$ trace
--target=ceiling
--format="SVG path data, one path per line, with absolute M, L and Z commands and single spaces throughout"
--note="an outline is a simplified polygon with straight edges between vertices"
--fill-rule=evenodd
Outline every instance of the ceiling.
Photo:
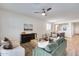
M 70 19 L 79 19 L 79 4 L 77 3 L 3 3 L 5 4 L 0 4 L 0 8 L 14 12 L 20 13 L 28 16 L 40 19 L 53 19 L 51 18 L 56 19 L 62 19 L 60 18 L 65 19 L 63 18 Z M 41 9 L 45 8 L 45 9 L 49 8 L 50 7 L 53 9 L 47 13 L 47 16 L 43 16 L 40 14 L 36 14 L 33 12 L 40 11 L 41 13 Z

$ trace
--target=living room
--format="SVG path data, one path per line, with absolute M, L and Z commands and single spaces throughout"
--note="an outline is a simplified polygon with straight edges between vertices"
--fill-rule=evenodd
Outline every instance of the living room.
M 79 19 L 78 12 L 79 14 L 78 8 L 79 10 L 79 4 L 71 3 L 73 4 L 67 4 L 63 3 L 65 4 L 59 3 L 28 3 L 30 4 L 26 3 L 10 3 L 6 4 L 8 3 L 2 3 L 4 4 L 0 4 L 0 38 L 1 44 L 0 42 L 1 49 L 0 52 L 1 56 L 54 56 L 52 55 L 57 56 L 62 55 L 66 56 L 73 55 L 79 55 L 79 53 L 77 53 L 79 48 L 77 47 L 78 41 L 79 43 L 78 39 L 79 31 L 78 32 L 79 28 Z M 50 46 L 49 41 L 53 42 L 47 38 L 51 38 L 54 42 L 54 39 L 58 39 L 61 37 L 62 39 L 62 36 L 64 40 L 56 41 L 59 43 L 54 43 L 52 44 L 53 48 L 54 51 L 48 51 L 51 50 L 47 47 L 45 47 L 49 44 Z M 26 37 L 23 42 L 22 38 L 23 40 L 22 35 L 23 35 L 30 35 L 28 34 L 34 35 L 34 38 L 31 35 L 30 39 L 31 41 L 30 42 L 26 42 L 28 38 L 27 37 L 27 36 Z M 6 41 L 9 40 L 8 42 L 11 44 L 10 47 L 11 49 L 7 48 L 2 48 L 4 45 L 8 45 L 3 41 Z M 75 40 L 71 38 L 75 36 L 78 36 L 76 37 L 77 39 L 76 44 L 73 41 Z M 43 40 L 44 38 L 46 42 L 42 43 L 39 42 L 39 41 Z M 74 46 L 71 47 L 71 45 L 72 44 L 76 46 Z M 44 53 L 40 53 L 41 50 Z M 56 45 L 53 44 L 57 44 L 56 47 L 54 47 Z M 34 39 L 36 40 L 31 40 L 31 39 Z M 13 53 L 13 54 L 11 53 L 12 51 Z M 65 40 L 67 41 L 66 43 Z M 41 48 L 36 48 L 39 47 Z M 73 48 L 76 47 L 75 49 Z M 57 50 L 55 49 L 58 48 Z M 61 54 L 59 53 L 62 52 Z M 58 34 L 58 38 L 57 36 Z M 12 46 L 13 48 L 11 48 Z M 53 38 L 52 37 L 53 35 Z M 71 41 L 71 44 L 70 43 Z M 57 46 L 58 45 L 60 46 Z M 21 47 L 18 47 L 19 46 Z M 47 49 L 44 49 L 45 48 Z M 36 50 L 33 50 L 34 49 Z M 19 53 L 16 53 L 17 52 Z

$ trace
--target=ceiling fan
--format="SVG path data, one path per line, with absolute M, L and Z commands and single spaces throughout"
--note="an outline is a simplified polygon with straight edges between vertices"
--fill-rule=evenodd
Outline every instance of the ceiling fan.
M 41 13 L 42 16 L 47 16 L 47 12 L 51 10 L 53 8 L 44 9 L 43 7 L 42 12 L 33 12 L 36 13 Z

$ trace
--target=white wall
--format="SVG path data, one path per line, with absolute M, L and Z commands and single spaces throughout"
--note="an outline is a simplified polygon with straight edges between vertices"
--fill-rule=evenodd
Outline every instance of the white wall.
M 79 23 L 74 23 L 74 34 L 79 34 Z
M 32 32 L 37 33 L 39 38 L 40 36 L 42 36 L 40 35 L 46 32 L 46 22 L 42 20 L 42 21 L 38 19 L 35 19 L 28 17 L 27 16 L 16 13 L 11 12 L 2 10 L 0 10 L 0 37 L 10 36 L 17 37 L 15 38 L 20 39 L 20 35 L 22 31 L 23 33 L 23 28 L 24 26 L 22 25 L 27 24 L 33 24 L 33 31 L 29 31 Z M 28 33 L 30 32 L 25 32 Z

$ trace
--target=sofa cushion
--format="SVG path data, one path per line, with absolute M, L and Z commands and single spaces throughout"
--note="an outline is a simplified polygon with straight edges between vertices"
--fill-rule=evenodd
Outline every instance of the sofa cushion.
M 11 43 L 13 48 L 15 48 L 19 46 L 20 46 L 20 41 L 17 39 L 13 37 L 5 37 L 8 38 Z
M 50 43 L 50 45 L 46 46 L 45 50 L 49 51 L 47 52 L 52 52 L 54 50 L 63 42 L 64 38 L 62 37 L 60 38 L 59 38 L 54 42 Z
M 59 45 L 65 40 L 63 39 L 65 38 L 61 37 L 55 42 Z
M 57 48 L 57 44 L 53 43 L 52 43 L 48 45 L 43 49 L 46 51 L 50 53 L 53 51 Z
M 13 46 L 11 42 L 8 38 L 5 37 L 4 39 L 4 43 L 3 48 L 6 49 L 13 49 Z
M 15 48 L 17 47 L 20 46 L 20 41 L 19 40 L 15 38 L 12 38 L 10 39 L 11 41 L 14 49 Z

